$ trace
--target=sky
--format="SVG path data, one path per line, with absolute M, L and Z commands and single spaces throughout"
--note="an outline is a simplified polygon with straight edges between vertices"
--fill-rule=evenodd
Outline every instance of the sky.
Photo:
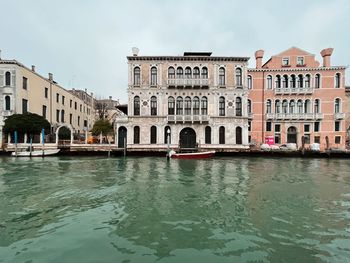
M 182 55 L 184 51 L 211 51 L 216 56 L 251 56 L 249 67 L 255 67 L 254 52 L 259 49 L 265 50 L 264 61 L 294 45 L 316 55 L 317 59 L 321 62 L 320 50 L 333 46 L 334 50 L 331 61 L 332 65 L 350 66 L 350 0 L 312 0 L 304 1 L 258 0 L 254 1 L 194 0 L 150 0 L 146 1 L 126 0 L 122 1 L 114 0 L 0 0 L 1 11 L 0 22 L 0 46 L 2 59 L 15 59 L 28 67 L 35 64 L 37 73 L 46 76 L 52 71 L 55 81 L 65 88 L 87 89 L 99 98 L 107 98 L 111 96 L 123 103 L 127 102 L 127 56 L 132 55 L 131 47 L 139 47 L 139 55 Z M 347 69 L 346 83 L 350 86 L 349 69 Z

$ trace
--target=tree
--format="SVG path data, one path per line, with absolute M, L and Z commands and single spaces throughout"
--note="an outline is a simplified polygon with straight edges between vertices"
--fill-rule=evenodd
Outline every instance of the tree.
M 32 135 L 41 133 L 42 129 L 44 129 L 46 134 L 50 133 L 50 128 L 51 126 L 49 122 L 43 117 L 37 114 L 29 113 L 25 113 L 27 114 L 14 114 L 10 116 L 5 120 L 4 131 L 6 133 L 12 133 L 16 131 L 21 134 L 25 134 L 26 133 Z
M 108 135 L 108 134 L 113 132 L 113 127 L 111 123 L 106 119 L 100 119 L 95 122 L 93 127 L 91 131 L 93 135 L 95 135 L 96 136 L 101 134 L 102 132 L 102 135 Z

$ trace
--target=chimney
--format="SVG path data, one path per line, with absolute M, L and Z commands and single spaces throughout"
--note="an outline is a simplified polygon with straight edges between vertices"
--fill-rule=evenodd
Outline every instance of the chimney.
M 53 74 L 52 73 L 48 73 L 49 77 L 49 80 L 52 81 L 53 81 Z
M 35 65 L 32 65 L 31 68 L 34 73 L 35 71 Z
M 323 58 L 323 67 L 329 67 L 331 66 L 330 59 L 331 56 L 333 51 L 333 48 L 325 48 L 327 49 L 323 49 L 320 53 Z
M 255 52 L 256 64 L 256 68 L 258 69 L 262 67 L 262 61 L 264 54 L 264 50 L 259 50 Z
M 109 96 L 109 100 L 112 100 L 112 96 Z

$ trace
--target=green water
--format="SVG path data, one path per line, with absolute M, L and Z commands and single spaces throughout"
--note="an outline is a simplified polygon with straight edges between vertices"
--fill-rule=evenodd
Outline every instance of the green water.
M 24 159 L 0 158 L 0 262 L 21 262 L 26 263 L 51 262 L 220 262 L 350 262 L 350 160 L 239 158 L 218 158 L 207 160 L 172 160 L 168 162 L 163 158 L 54 158 Z

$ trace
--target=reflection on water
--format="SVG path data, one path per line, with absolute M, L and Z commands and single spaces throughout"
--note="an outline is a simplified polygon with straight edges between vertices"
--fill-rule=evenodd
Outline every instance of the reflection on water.
M 163 158 L 121 158 L 117 159 L 91 158 L 67 158 L 25 159 L 1 158 L 0 166 L 0 262 L 203 262 L 350 262 L 350 163 L 346 160 L 238 158 L 218 158 L 207 160 L 172 160 L 168 162 Z

